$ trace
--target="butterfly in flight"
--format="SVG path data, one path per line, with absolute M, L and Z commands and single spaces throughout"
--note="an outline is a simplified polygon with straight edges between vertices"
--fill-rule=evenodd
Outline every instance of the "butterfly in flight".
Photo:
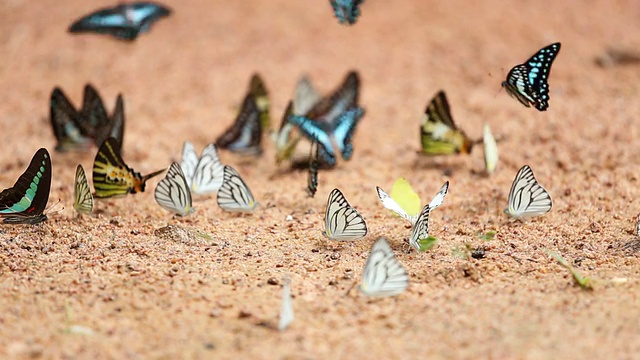
M 483 131 L 483 143 L 485 167 L 486 174 L 491 174 L 494 172 L 499 158 L 497 144 L 488 124 L 485 124 Z
M 253 95 L 256 105 L 259 111 L 260 121 L 261 128 L 263 133 L 267 133 L 267 132 L 270 127 L 270 104 L 269 95 L 263 80 L 260 75 L 256 73 L 252 75 L 250 82 L 249 89 L 249 94 Z
M 549 95 L 549 88 L 548 79 L 550 75 L 551 66 L 561 48 L 561 43 L 557 42 L 547 46 L 541 49 L 524 63 L 517 65 L 511 69 L 502 85 L 510 95 L 514 97 L 527 107 L 533 106 L 540 111 L 546 111 L 548 107 Z
M 309 197 L 313 198 L 317 192 L 318 182 L 318 173 L 319 163 L 318 154 L 319 144 L 313 140 L 310 150 L 309 161 L 308 175 L 307 188 L 307 193 Z
M 76 211 L 80 214 L 88 215 L 92 213 L 94 204 L 94 200 L 83 167 L 79 164 L 76 169 L 74 188 L 74 202 L 73 206 Z
M 290 278 L 286 278 L 283 285 L 282 292 L 282 302 L 279 321 L 278 330 L 282 331 L 286 329 L 294 319 L 294 315 L 292 302 L 291 295 L 290 282 L 291 282 Z
M 409 281 L 408 276 L 404 268 L 396 258 L 386 239 L 381 237 L 375 243 L 372 248 L 364 269 L 360 289 L 363 294 L 374 297 L 392 296 L 397 295 L 406 290 Z
M 215 144 L 210 144 L 206 146 L 199 159 L 196 153 L 193 145 L 190 141 L 185 141 L 182 154 L 182 159 L 180 164 L 188 185 L 191 190 L 194 194 L 205 194 L 217 192 L 222 185 L 224 176 L 224 166 L 219 158 Z
M 191 193 L 180 164 L 173 162 L 169 168 L 166 176 L 158 184 L 155 190 L 154 196 L 157 203 L 166 210 L 180 216 L 185 216 L 193 212 Z
M 360 10 L 359 6 L 365 1 L 363 0 L 330 0 L 330 3 L 333 9 L 335 15 L 341 24 L 354 25 L 360 15 Z
M 346 241 L 350 241 L 357 240 L 366 236 L 368 232 L 365 221 L 358 211 L 349 204 L 340 190 L 335 187 L 329 195 L 325 213 L 325 228 L 323 235 L 333 240 Z
M 249 188 L 235 169 L 230 166 L 226 165 L 224 167 L 224 179 L 221 187 L 217 194 L 217 203 L 223 210 L 231 212 L 243 212 L 248 213 L 252 212 L 258 204 L 255 199 Z
M 47 205 L 51 183 L 51 161 L 49 153 L 46 149 L 42 148 L 36 152 L 26 170 L 18 179 L 13 187 L 3 190 L 0 194 L 0 218 L 2 218 L 4 223 L 15 224 L 37 224 L 46 220 L 48 216 L 43 213 Z
M 535 179 L 532 169 L 528 165 L 524 165 L 518 172 L 513 182 L 509 193 L 508 206 L 504 212 L 513 217 L 518 219 L 522 219 L 534 217 L 542 215 L 550 211 L 552 207 L 552 202 L 549 194 Z
M 171 10 L 160 4 L 149 2 L 135 2 L 122 4 L 112 7 L 102 8 L 83 17 L 76 21 L 70 26 L 68 31 L 72 33 L 92 32 L 111 35 L 119 39 L 131 41 L 135 40 L 139 34 L 148 31 L 153 23 L 163 17 L 170 15 Z
M 420 130 L 420 134 L 422 147 L 422 152 L 427 155 L 446 155 L 462 153 L 466 154 L 470 153 L 474 144 L 464 132 L 455 125 L 450 110 L 446 95 L 444 91 L 439 91 L 434 97 L 428 105 L 425 111 Z
M 410 213 L 395 200 L 379 187 L 376 186 L 377 193 L 380 200 L 384 207 L 392 211 L 415 227 L 420 217 L 420 214 Z M 431 212 L 442 204 L 448 192 L 449 182 L 447 181 L 443 185 L 438 192 L 427 206 Z
M 262 137 L 262 127 L 260 121 L 260 113 L 253 94 L 248 94 L 245 98 L 240 112 L 233 124 L 216 140 L 216 145 L 222 149 L 226 149 L 239 154 L 257 156 L 262 153 L 261 139 Z
M 122 196 L 131 193 L 144 192 L 147 180 L 162 173 L 165 169 L 160 170 L 144 176 L 127 166 L 118 151 L 119 145 L 115 138 L 110 137 L 101 145 L 96 155 L 93 166 L 93 182 L 96 198 L 107 198 L 115 196 Z

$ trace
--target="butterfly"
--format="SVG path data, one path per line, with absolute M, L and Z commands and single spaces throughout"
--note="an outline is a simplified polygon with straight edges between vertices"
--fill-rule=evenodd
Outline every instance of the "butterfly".
M 359 74 L 355 71 L 350 71 L 346 76 L 341 85 L 328 96 L 316 103 L 305 115 L 308 118 L 312 119 L 317 122 L 325 125 L 331 127 L 338 116 L 350 109 L 358 106 L 359 99 L 360 81 Z
M 421 135 L 422 152 L 427 155 L 446 155 L 462 153 L 467 154 L 471 152 L 474 142 L 470 140 L 464 132 L 456 126 L 451 115 L 450 109 L 445 92 L 440 90 L 427 106 L 421 125 Z
M 417 251 L 421 251 L 421 241 L 426 240 L 429 236 L 429 218 L 430 212 L 433 210 L 428 203 L 421 211 L 417 218 L 413 227 L 412 233 L 409 239 L 409 245 Z
M 261 143 L 262 129 L 260 122 L 260 113 L 253 95 L 248 94 L 245 98 L 240 112 L 235 121 L 216 141 L 216 145 L 220 148 L 229 150 L 240 154 L 249 155 L 260 155 L 262 151 Z
M 283 285 L 282 294 L 282 303 L 278 328 L 281 331 L 285 330 L 294 319 L 293 307 L 292 304 L 290 284 L 290 279 L 286 278 Z
M 37 224 L 46 220 L 48 216 L 43 213 L 47 205 L 50 190 L 51 180 L 51 161 L 49 153 L 46 149 L 42 148 L 36 152 L 26 170 L 18 179 L 13 187 L 3 190 L 0 194 L 0 218 L 4 218 L 3 223 L 18 224 Z
M 298 82 L 296 86 L 293 104 L 293 113 L 296 115 L 303 115 L 307 114 L 310 110 L 322 100 L 322 97 L 314 87 L 309 78 L 304 75 Z
M 496 141 L 491 132 L 489 125 L 485 123 L 483 131 L 483 137 L 485 169 L 488 175 L 494 172 L 498 161 L 498 150 L 497 146 Z
M 270 108 L 270 102 L 268 92 L 260 75 L 256 73 L 252 77 L 250 82 L 249 91 L 250 94 L 253 95 L 255 102 L 260 114 L 260 122 L 263 133 L 269 129 L 270 125 L 270 116 L 269 112 Z
M 203 150 L 200 159 L 196 153 L 193 145 L 190 141 L 185 141 L 182 154 L 182 159 L 180 164 L 188 185 L 191 190 L 194 194 L 206 194 L 218 191 L 222 185 L 224 174 L 224 167 L 219 158 L 215 144 L 210 144 Z
M 60 88 L 56 87 L 52 92 L 50 99 L 50 119 L 57 144 L 55 148 L 57 151 L 80 150 L 88 149 L 93 141 L 86 132 L 87 125 L 85 125 L 84 119 L 71 103 L 64 93 Z
M 347 161 L 351 159 L 353 152 L 352 138 L 356 128 L 360 120 L 364 114 L 364 109 L 357 107 L 346 110 L 335 119 L 329 131 L 326 126 L 306 117 L 293 115 L 289 116 L 288 121 L 297 126 L 306 137 L 313 141 L 317 141 L 321 146 L 319 149 L 319 158 L 327 165 L 331 167 L 336 165 L 336 153 L 332 142 L 332 138 L 336 141 L 337 147 L 343 158 Z
M 319 146 L 318 142 L 313 141 L 310 149 L 309 162 L 308 176 L 307 187 L 307 194 L 312 198 L 314 197 L 317 190 L 318 184 L 318 174 L 319 160 L 318 158 Z
M 335 187 L 329 195 L 325 215 L 325 230 L 322 234 L 333 240 L 346 241 L 352 241 L 362 238 L 367 235 L 368 231 L 365 221 L 355 208 L 351 207 L 340 190 Z
M 550 211 L 552 207 L 552 202 L 549 194 L 535 179 L 532 169 L 528 165 L 524 165 L 518 172 L 512 184 L 509 194 L 508 203 L 508 208 L 503 211 L 515 218 L 523 219 L 542 215 Z
M 96 90 L 91 84 L 86 84 L 84 91 L 84 95 L 83 106 L 80 113 L 87 127 L 84 132 L 95 139 L 94 141 L 97 146 L 101 145 L 107 138 L 114 137 L 118 142 L 119 146 L 117 150 L 120 152 L 123 142 L 125 119 L 124 112 L 124 101 L 122 95 L 118 94 L 113 114 L 109 117 L 103 102 L 100 96 Z
M 420 211 L 422 206 L 420 197 L 413 189 L 407 180 L 403 178 L 398 178 L 394 183 L 391 190 L 389 194 L 392 199 L 396 201 L 399 206 L 408 214 L 412 216 L 417 216 Z
M 87 180 L 83 167 L 79 164 L 76 169 L 74 189 L 74 202 L 73 207 L 78 213 L 87 215 L 92 213 L 94 204 L 93 196 L 92 196 L 90 187 Z
M 395 200 L 379 187 L 376 186 L 377 193 L 380 200 L 384 207 L 392 211 L 415 227 L 420 217 L 420 214 L 410 214 Z M 446 181 L 435 196 L 427 206 L 428 206 L 431 212 L 442 204 L 448 192 L 449 182 Z
M 168 211 L 176 214 L 180 216 L 185 216 L 193 212 L 191 193 L 181 167 L 177 162 L 173 162 L 169 168 L 166 176 L 158 184 L 155 190 L 154 196 L 157 203 L 162 207 Z
M 223 210 L 231 212 L 251 212 L 256 208 L 257 204 L 254 197 L 249 188 L 235 169 L 230 166 L 226 165 L 224 167 L 224 178 L 222 186 L 218 192 L 217 197 L 217 203 Z
M 356 23 L 357 19 L 360 15 L 360 11 L 359 7 L 365 0 L 330 0 L 330 3 L 333 9 L 335 15 L 341 24 L 352 25 Z
M 154 22 L 163 17 L 170 15 L 171 10 L 159 4 L 148 2 L 136 2 L 134 3 L 122 4 L 112 7 L 102 8 L 83 17 L 76 21 L 70 26 L 68 31 L 72 33 L 90 32 L 94 32 L 102 34 L 109 34 L 119 39 L 132 41 L 136 39 L 139 34 L 148 31 Z
M 119 145 L 115 138 L 110 137 L 101 145 L 96 155 L 93 166 L 93 182 L 96 198 L 105 198 L 124 195 L 131 193 L 144 192 L 147 180 L 162 173 L 165 169 L 160 170 L 144 176 L 128 167 L 117 150 Z
M 561 43 L 557 42 L 542 48 L 524 63 L 517 65 L 511 69 L 502 85 L 510 95 L 514 97 L 527 107 L 533 106 L 540 111 L 546 111 L 548 107 L 549 95 L 549 87 L 548 80 L 550 73 L 552 64 L 561 48 Z
M 405 291 L 408 286 L 408 276 L 404 268 L 396 258 L 386 239 L 381 237 L 374 243 L 364 269 L 362 280 L 360 287 L 361 292 L 368 296 L 392 296 L 397 295 Z

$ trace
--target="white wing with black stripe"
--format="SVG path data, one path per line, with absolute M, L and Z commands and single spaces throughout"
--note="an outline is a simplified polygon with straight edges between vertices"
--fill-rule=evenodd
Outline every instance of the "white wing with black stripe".
M 193 212 L 191 193 L 184 175 L 180 164 L 174 161 L 171 165 L 164 179 L 159 182 L 155 190 L 155 199 L 159 205 L 168 211 L 181 216 L 185 216 Z
M 203 151 L 195 169 L 191 184 L 191 190 L 196 194 L 205 194 L 219 191 L 224 179 L 224 166 L 219 158 L 215 144 L 209 144 Z
M 402 293 L 408 287 L 408 276 L 404 268 L 396 258 L 385 238 L 379 238 L 373 246 L 366 263 L 360 287 L 361 292 L 368 296 L 392 296 Z
M 330 193 L 327 204 L 325 215 L 325 230 L 323 234 L 331 239 L 343 241 L 351 241 L 359 239 L 367 235 L 368 230 L 365 221 L 358 211 L 349 204 L 340 190 L 336 188 Z
M 552 207 L 552 202 L 549 194 L 535 179 L 532 169 L 528 165 L 524 165 L 518 172 L 512 184 L 509 194 L 508 203 L 508 208 L 503 211 L 515 218 L 528 218 L 542 215 L 550 211 Z
M 87 215 L 92 213 L 93 209 L 94 202 L 84 169 L 80 163 L 77 167 L 76 171 L 74 189 L 74 208 L 78 213 Z
M 430 203 L 423 208 L 418 216 L 413 228 L 411 236 L 409 240 L 410 246 L 414 248 L 418 253 L 420 250 L 420 240 L 426 240 L 429 236 L 429 217 L 430 213 L 433 209 L 431 208 Z
M 217 195 L 217 203 L 223 210 L 233 212 L 251 212 L 256 208 L 257 203 L 249 188 L 239 175 L 237 171 L 230 166 L 226 165 L 224 167 L 224 179 L 221 187 Z
M 186 179 L 189 186 L 191 186 L 193 177 L 194 176 L 199 159 L 195 151 L 193 144 L 189 141 L 185 141 L 183 147 L 181 163 L 180 164 L 184 175 Z

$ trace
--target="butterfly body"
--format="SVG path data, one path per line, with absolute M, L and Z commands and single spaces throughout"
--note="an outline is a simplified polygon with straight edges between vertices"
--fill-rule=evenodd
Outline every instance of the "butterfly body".
M 550 75 L 551 66 L 561 48 L 561 43 L 557 42 L 547 46 L 541 49 L 524 63 L 517 65 L 511 69 L 502 85 L 510 95 L 514 97 L 526 107 L 534 106 L 538 111 L 546 111 L 548 107 L 549 95 L 549 88 L 548 79 Z
M 363 0 L 330 0 L 330 3 L 334 11 L 334 14 L 341 24 L 354 25 L 360 15 L 360 10 L 359 6 L 365 1 Z
M 451 115 L 450 108 L 444 91 L 439 91 L 427 106 L 420 130 L 421 132 L 421 138 L 422 152 L 427 155 L 446 155 L 462 153 L 467 154 L 472 151 L 473 143 L 464 132 L 456 126 Z
M 132 41 L 136 39 L 139 34 L 148 31 L 152 23 L 163 17 L 170 15 L 171 11 L 162 5 L 150 2 L 135 2 L 137 3 L 121 4 L 114 7 L 100 9 L 74 22 L 69 28 L 69 32 L 73 33 L 88 32 L 94 32 L 104 34 L 109 34 L 119 39 Z
M 3 190 L 0 194 L 0 218 L 3 218 L 3 223 L 22 224 L 36 224 L 46 220 L 47 216 L 43 213 L 47 205 L 50 190 L 51 180 L 51 160 L 47 149 L 41 148 L 35 154 L 26 170 L 18 179 L 13 187 Z

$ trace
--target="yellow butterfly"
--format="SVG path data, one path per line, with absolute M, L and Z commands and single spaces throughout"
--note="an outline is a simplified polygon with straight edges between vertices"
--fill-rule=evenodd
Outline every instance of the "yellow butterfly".
M 409 183 L 405 178 L 398 178 L 395 182 L 390 192 L 391 197 L 405 212 L 411 216 L 416 216 L 420 211 L 422 207 L 420 198 Z
M 105 198 L 124 195 L 131 193 L 144 192 L 147 180 L 165 171 L 165 169 L 160 170 L 144 176 L 128 167 L 117 150 L 119 147 L 118 141 L 114 138 L 110 137 L 101 145 L 95 158 L 93 168 L 93 181 L 96 198 Z
M 457 128 L 452 118 L 449 105 L 444 91 L 439 91 L 431 101 L 425 111 L 425 115 L 422 121 L 421 128 L 421 136 L 422 152 L 427 155 L 446 155 L 462 153 L 466 154 L 470 153 L 475 142 L 471 140 L 462 130 Z

